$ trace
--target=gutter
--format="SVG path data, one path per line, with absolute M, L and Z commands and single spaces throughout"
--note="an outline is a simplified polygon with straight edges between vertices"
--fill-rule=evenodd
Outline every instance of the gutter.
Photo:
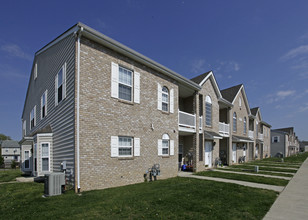
M 76 116 L 77 120 L 76 125 L 76 148 L 77 172 L 77 189 L 79 193 L 80 191 L 80 138 L 80 120 L 79 122 L 80 115 L 79 111 L 80 107 L 80 39 L 82 34 L 83 28 L 84 27 L 81 27 L 77 34 L 77 89 L 76 93 L 77 97 L 76 104 Z

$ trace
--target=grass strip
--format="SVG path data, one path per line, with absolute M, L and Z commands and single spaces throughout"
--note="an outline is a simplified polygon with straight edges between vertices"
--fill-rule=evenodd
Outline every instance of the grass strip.
M 214 177 L 229 179 L 238 180 L 249 182 L 259 183 L 264 184 L 274 185 L 281 186 L 285 186 L 287 185 L 289 181 L 288 180 L 273 178 L 266 177 L 260 176 L 254 176 L 242 174 L 228 173 L 219 172 L 211 171 L 204 171 L 196 174 L 197 175 L 203 176 Z
M 259 167 L 259 170 L 274 171 L 280 172 L 295 173 L 297 172 L 297 170 L 287 169 L 280 168 L 268 167 Z M 229 167 L 232 168 L 239 168 L 248 169 L 252 169 L 252 166 L 242 165 L 233 165 Z
M 293 175 L 292 174 L 282 173 L 277 173 L 265 172 L 259 171 L 258 173 L 254 172 L 254 170 L 252 169 L 248 170 L 248 169 L 232 168 L 217 168 L 217 169 L 229 171 L 241 172 L 245 173 L 260 174 L 271 175 L 276 176 L 289 177 L 293 177 Z

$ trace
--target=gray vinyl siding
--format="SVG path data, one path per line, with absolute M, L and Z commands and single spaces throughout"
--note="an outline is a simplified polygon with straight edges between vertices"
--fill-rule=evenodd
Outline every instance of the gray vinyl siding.
M 23 113 L 22 119 L 27 121 L 26 124 L 26 136 L 31 136 L 38 130 L 50 125 L 53 133 L 53 171 L 60 171 L 60 163 L 66 160 L 68 172 L 69 171 L 74 169 L 75 151 L 75 53 L 76 55 L 75 38 L 71 35 L 70 35 L 34 58 L 33 66 L 37 63 L 38 75 L 35 81 L 33 77 L 33 69 L 31 76 Z M 66 98 L 61 101 L 56 107 L 55 105 L 55 77 L 65 63 L 66 61 Z M 47 116 L 41 120 L 41 95 L 48 89 L 47 100 Z M 30 132 L 30 112 L 36 104 L 36 126 Z
M 271 141 L 270 139 L 271 147 L 271 156 L 274 157 L 278 154 L 276 153 L 281 153 L 285 156 L 284 157 L 288 156 L 286 154 L 285 144 L 286 146 L 285 141 L 286 141 L 285 138 L 285 134 L 279 132 L 271 131 Z M 272 138 L 276 136 L 278 136 L 280 140 L 279 141 L 278 143 L 273 143 Z

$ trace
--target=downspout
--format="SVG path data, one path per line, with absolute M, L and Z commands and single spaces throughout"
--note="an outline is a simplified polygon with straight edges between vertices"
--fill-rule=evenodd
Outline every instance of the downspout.
M 81 27 L 77 37 L 77 98 L 76 102 L 77 106 L 76 114 L 77 120 L 76 130 L 77 148 L 76 152 L 77 156 L 77 189 L 79 193 L 80 191 L 80 153 L 79 149 L 80 147 L 79 140 L 80 142 L 79 136 L 80 126 L 79 121 L 80 113 L 79 115 L 80 100 L 79 102 L 80 96 L 80 40 L 83 29 L 83 27 Z

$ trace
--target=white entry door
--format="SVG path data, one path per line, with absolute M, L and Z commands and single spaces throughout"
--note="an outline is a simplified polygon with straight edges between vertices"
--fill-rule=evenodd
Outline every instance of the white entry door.
M 212 142 L 208 141 L 206 141 L 205 144 L 205 165 L 208 165 L 208 167 L 212 167 Z
M 234 162 L 234 163 L 238 162 L 236 160 L 237 156 L 236 151 L 236 143 L 233 143 L 232 146 L 232 159 Z

